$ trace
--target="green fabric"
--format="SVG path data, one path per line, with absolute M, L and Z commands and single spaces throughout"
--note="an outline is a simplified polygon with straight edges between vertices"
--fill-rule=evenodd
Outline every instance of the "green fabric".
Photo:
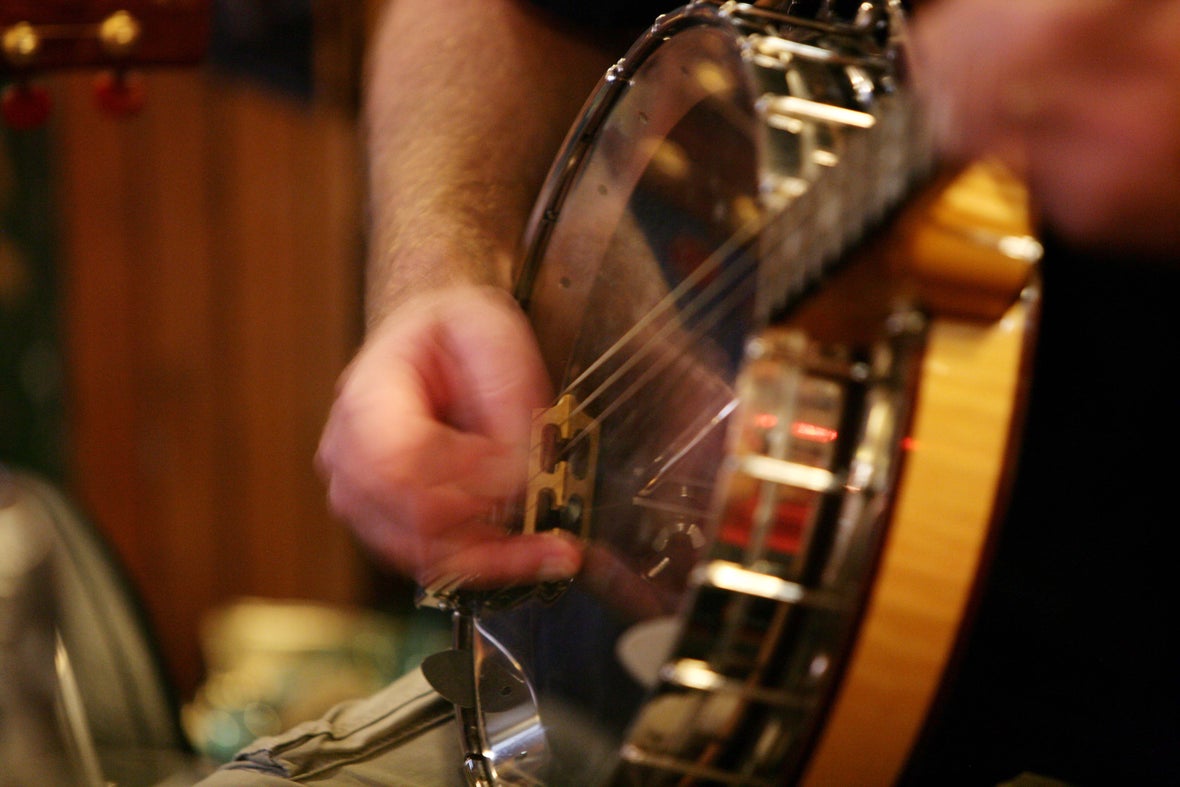
M 51 190 L 49 136 L 46 130 L 16 131 L 0 126 L 0 461 L 32 469 L 58 481 L 63 475 L 62 373 L 58 311 L 58 275 L 55 269 L 54 220 Z

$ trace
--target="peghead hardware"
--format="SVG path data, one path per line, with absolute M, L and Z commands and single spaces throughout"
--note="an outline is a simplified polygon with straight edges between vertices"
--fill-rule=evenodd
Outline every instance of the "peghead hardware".
M 0 76 L 6 76 L 11 81 L 4 90 L 1 108 L 6 123 L 15 129 L 30 129 L 42 125 L 51 113 L 52 101 L 47 90 L 33 82 L 34 74 L 48 70 L 85 66 L 108 69 L 97 77 L 95 84 L 95 101 L 100 110 L 115 117 L 136 113 L 144 105 L 144 89 L 142 80 L 128 70 L 140 64 L 145 24 L 143 16 L 126 9 L 118 9 L 98 19 L 77 19 L 70 16 L 58 17 L 32 10 L 29 18 L 17 18 L 0 27 Z M 156 59 L 149 53 L 146 60 Z

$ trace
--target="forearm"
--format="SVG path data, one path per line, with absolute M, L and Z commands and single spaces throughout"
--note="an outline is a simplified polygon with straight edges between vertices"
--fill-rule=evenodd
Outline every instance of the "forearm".
M 527 217 L 545 174 L 565 134 L 592 87 L 619 52 L 564 29 L 519 0 L 393 0 L 374 41 L 366 105 L 371 223 L 366 302 L 370 326 L 413 292 L 466 283 L 508 286 Z

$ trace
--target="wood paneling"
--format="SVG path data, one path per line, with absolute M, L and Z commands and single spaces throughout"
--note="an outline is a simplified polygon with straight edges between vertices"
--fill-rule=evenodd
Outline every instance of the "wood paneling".
M 57 195 L 73 492 L 113 542 L 142 594 L 182 697 L 190 694 L 201 676 L 196 628 L 204 610 L 240 594 L 353 602 L 363 599 L 367 573 L 344 528 L 330 518 L 311 462 L 336 377 L 354 348 L 359 322 L 360 198 L 357 138 L 352 118 L 339 110 L 311 106 L 201 69 L 148 73 L 148 103 L 141 115 L 121 121 L 103 117 L 93 109 L 90 75 L 56 77 L 50 86 L 56 100 L 53 163 Z

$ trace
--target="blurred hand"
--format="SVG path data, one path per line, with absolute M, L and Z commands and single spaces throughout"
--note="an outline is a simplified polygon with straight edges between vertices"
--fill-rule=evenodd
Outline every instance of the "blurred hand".
M 992 0 L 943 0 L 922 5 L 915 15 L 913 28 L 919 86 L 925 91 L 943 149 L 951 155 L 968 159 L 995 153 L 1025 174 L 1038 208 L 1052 227 L 1076 242 L 1164 254 L 1180 250 L 1180 40 L 1180 2 L 1169 0 L 1032 0 L 999 3 Z
M 580 567 L 581 553 L 574 539 L 557 535 L 509 536 L 488 517 L 496 504 L 517 496 L 525 480 L 532 411 L 549 404 L 549 384 L 528 322 L 511 298 L 502 290 L 467 286 L 429 292 L 407 301 L 371 331 L 364 346 L 344 374 L 316 458 L 329 487 L 329 503 L 374 554 L 425 586 L 460 576 L 468 588 L 495 587 L 570 577 Z

